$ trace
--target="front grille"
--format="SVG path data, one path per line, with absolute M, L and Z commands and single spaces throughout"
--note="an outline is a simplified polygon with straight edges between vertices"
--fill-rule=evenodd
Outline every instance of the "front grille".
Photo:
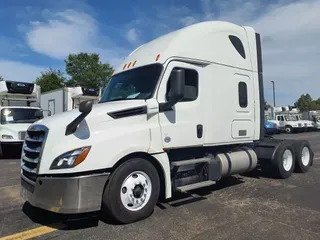
M 300 123 L 297 125 L 300 127 L 302 127 L 302 124 Z
M 26 132 L 27 131 L 20 131 L 18 134 L 19 140 L 25 140 Z
M 36 181 L 37 174 L 40 162 L 42 150 L 43 149 L 47 134 L 48 134 L 48 130 L 45 126 L 41 125 L 34 125 L 30 127 L 25 135 L 25 140 L 23 148 L 22 157 L 22 174 L 29 179 L 33 181 Z

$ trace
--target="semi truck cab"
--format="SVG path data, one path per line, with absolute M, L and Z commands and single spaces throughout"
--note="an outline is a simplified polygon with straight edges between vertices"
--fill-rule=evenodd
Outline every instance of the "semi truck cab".
M 196 24 L 171 32 L 139 47 L 132 52 L 116 70 L 104 92 L 99 103 L 94 105 L 89 101 L 81 103 L 78 109 L 45 118 L 29 127 L 24 144 L 21 160 L 21 196 L 33 205 L 51 211 L 61 213 L 80 213 L 94 211 L 101 211 L 122 223 L 129 223 L 149 217 L 158 201 L 171 198 L 174 191 L 187 192 L 194 189 L 211 186 L 226 176 L 248 172 L 254 169 L 263 162 L 270 165 L 278 177 L 285 178 L 290 177 L 294 169 L 306 172 L 312 164 L 313 153 L 308 142 L 264 139 L 264 103 L 260 36 L 252 27 L 241 26 L 226 22 L 210 21 Z
M 21 149 L 28 127 L 33 123 L 42 118 L 41 111 L 39 104 L 39 98 L 40 88 L 36 85 L 31 83 L 8 81 L 1 81 L 0 84 L 0 158 L 11 150 L 12 152 L 18 148 Z

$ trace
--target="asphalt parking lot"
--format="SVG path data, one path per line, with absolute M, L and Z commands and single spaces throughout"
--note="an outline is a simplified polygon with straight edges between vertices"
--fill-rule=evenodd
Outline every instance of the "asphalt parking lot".
M 129 225 L 115 225 L 107 221 L 102 221 L 95 217 L 66 223 L 60 216 L 34 208 L 20 199 L 20 162 L 16 159 L 0 159 L 0 240 L 7 239 L 29 239 L 33 237 L 40 239 L 133 239 L 184 239 L 205 240 L 214 239 L 320 239 L 320 132 L 276 136 L 276 138 L 293 138 L 309 140 L 315 153 L 314 164 L 307 174 L 295 174 L 287 180 L 280 180 L 263 177 L 258 173 L 247 176 L 236 176 L 225 179 L 215 186 L 209 189 L 198 190 L 189 196 L 179 196 L 173 201 L 159 205 L 148 219 Z

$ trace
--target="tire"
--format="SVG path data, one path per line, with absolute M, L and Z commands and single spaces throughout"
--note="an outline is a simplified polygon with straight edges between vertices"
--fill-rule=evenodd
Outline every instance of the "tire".
M 289 126 L 285 126 L 285 131 L 287 134 L 291 134 L 293 132 L 293 128 L 292 127 L 288 125 Z
M 314 155 L 311 149 L 310 143 L 307 141 L 301 140 L 303 141 L 297 141 L 293 143 L 293 145 L 295 152 L 296 157 L 295 166 L 295 171 L 297 172 L 304 173 L 308 172 L 309 169 L 313 162 L 313 157 Z
M 278 148 L 275 153 L 273 161 L 273 170 L 277 178 L 285 179 L 289 178 L 292 174 L 294 170 L 295 166 L 295 158 L 296 160 L 294 148 L 290 142 L 284 141 Z M 289 154 L 288 159 L 284 160 L 285 155 Z
M 102 202 L 102 208 L 103 214 L 107 214 L 117 222 L 126 224 L 138 221 L 146 218 L 151 215 L 158 200 L 160 192 L 160 182 L 158 173 L 155 167 L 147 160 L 139 158 L 134 158 L 125 162 L 116 169 L 111 175 L 104 192 Z M 141 207 L 134 210 L 133 207 L 141 206 Z M 131 190 L 135 188 L 135 191 Z

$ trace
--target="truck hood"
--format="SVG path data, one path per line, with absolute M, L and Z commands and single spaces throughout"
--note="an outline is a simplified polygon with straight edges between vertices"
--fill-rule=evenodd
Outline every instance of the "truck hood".
M 147 116 L 144 108 L 147 104 L 145 100 L 130 100 L 95 104 L 92 110 L 80 124 L 75 132 L 71 134 L 65 134 L 67 125 L 81 114 L 78 109 L 44 118 L 35 124 L 45 126 L 48 130 L 43 148 L 39 173 L 43 174 L 57 171 L 49 169 L 53 160 L 60 155 L 74 149 L 86 146 L 92 146 L 88 159 L 75 168 L 59 170 L 60 173 L 67 173 L 106 168 L 113 166 L 114 161 L 122 157 L 131 152 L 147 152 L 150 145 L 150 127 L 147 123 Z M 141 108 L 144 112 L 137 112 L 134 108 Z M 110 113 L 118 113 L 116 117 L 110 117 Z M 102 161 L 103 157 L 107 157 L 106 161 Z M 127 111 L 130 109 L 134 111 Z
M 16 123 L 12 124 L 5 124 L 1 125 L 1 131 L 15 132 L 26 131 L 31 124 L 32 123 Z
M 145 100 L 125 100 L 123 101 L 108 102 L 104 103 L 94 104 L 92 110 L 85 119 L 89 125 L 97 124 L 108 121 L 114 120 L 108 113 L 120 111 L 129 109 L 137 107 L 141 107 L 146 106 Z M 59 129 L 64 128 L 72 121 L 81 114 L 78 109 L 75 109 L 70 111 L 57 114 L 40 120 L 35 123 L 39 124 L 44 125 L 50 129 Z

